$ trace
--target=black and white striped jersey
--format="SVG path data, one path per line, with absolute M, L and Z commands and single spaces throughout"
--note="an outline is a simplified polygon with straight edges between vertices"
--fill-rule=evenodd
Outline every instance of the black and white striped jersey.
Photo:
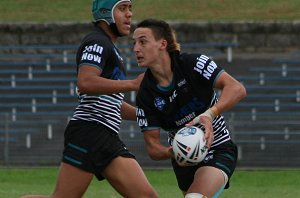
M 120 55 L 118 50 L 107 35 L 99 28 L 95 26 L 95 31 L 92 32 L 85 37 L 82 42 L 77 52 L 76 63 L 77 61 L 77 71 L 80 66 L 87 65 L 95 67 L 101 70 L 101 77 L 117 80 L 124 80 L 126 76 L 124 68 L 123 60 Z M 80 120 L 97 122 L 108 127 L 117 133 L 119 132 L 121 121 L 121 115 L 120 108 L 124 97 L 124 93 L 119 93 L 107 95 L 89 95 L 82 93 L 78 89 L 79 103 L 77 107 L 71 120 Z
M 142 131 L 161 128 L 169 133 L 169 144 L 172 145 L 173 138 L 176 132 L 186 124 L 197 116 L 202 113 L 215 104 L 218 100 L 214 89 L 214 83 L 218 77 L 224 70 L 216 65 L 216 63 L 204 55 L 198 54 L 181 54 L 177 52 L 172 55 L 173 82 L 167 87 L 162 87 L 157 84 L 149 68 L 147 70 L 136 98 L 137 112 L 137 121 L 142 130 Z M 213 120 L 214 138 L 212 148 L 231 139 L 225 123 L 224 117 L 220 115 Z M 203 126 L 200 126 L 203 130 Z

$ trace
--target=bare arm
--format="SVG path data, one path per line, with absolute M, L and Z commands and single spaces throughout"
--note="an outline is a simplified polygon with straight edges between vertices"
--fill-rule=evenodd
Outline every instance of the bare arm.
M 77 85 L 81 93 L 92 94 L 98 94 L 96 95 L 105 94 L 110 94 L 124 92 L 133 91 L 138 90 L 141 80 L 141 77 L 131 80 L 113 80 L 100 77 L 101 71 L 98 69 L 94 67 L 90 66 L 86 66 L 84 65 L 79 68 Z
M 136 108 L 133 106 L 129 104 L 124 101 L 123 102 L 121 108 L 121 115 L 122 119 L 127 120 L 131 120 L 136 121 Z
M 246 90 L 244 86 L 227 73 L 223 72 L 216 81 L 215 88 L 221 90 L 221 95 L 218 102 L 212 107 L 202 114 L 198 116 L 193 120 L 187 124 L 187 126 L 191 126 L 197 123 L 201 123 L 204 126 L 205 130 L 205 138 L 207 141 L 207 146 L 209 149 L 214 139 L 213 135 L 213 131 L 212 122 L 215 117 L 231 108 L 246 96 Z
M 151 159 L 156 160 L 163 160 L 168 159 L 172 157 L 172 155 L 170 152 L 170 147 L 167 147 L 161 144 L 160 139 L 160 130 L 158 129 L 154 130 L 149 130 L 144 132 L 144 138 L 146 145 L 147 151 Z
M 244 86 L 239 82 L 227 73 L 223 72 L 217 80 L 215 86 L 218 89 L 222 91 L 218 102 L 214 105 L 217 109 L 219 114 L 223 113 L 231 108 L 246 96 L 246 90 Z

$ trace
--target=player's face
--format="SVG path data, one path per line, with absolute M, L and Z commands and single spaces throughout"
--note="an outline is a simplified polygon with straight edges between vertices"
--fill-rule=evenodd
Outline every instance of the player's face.
M 133 40 L 134 46 L 133 50 L 136 56 L 137 61 L 139 66 L 144 67 L 149 67 L 153 66 L 160 61 L 160 56 L 162 48 L 162 40 L 164 39 L 155 40 L 152 30 L 148 28 L 138 28 L 134 31 L 133 36 Z
M 117 6 L 114 10 L 114 16 L 116 25 L 120 34 L 123 35 L 129 35 L 130 31 L 131 23 L 132 16 L 131 3 L 129 0 L 128 2 L 124 2 L 117 5 Z

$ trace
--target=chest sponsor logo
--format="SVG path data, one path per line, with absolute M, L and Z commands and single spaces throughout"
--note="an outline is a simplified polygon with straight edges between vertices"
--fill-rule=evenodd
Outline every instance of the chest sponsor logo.
M 186 79 L 181 79 L 183 80 L 179 80 L 181 81 L 177 83 L 177 86 L 180 87 L 186 84 L 186 82 L 187 84 Z
M 190 121 L 195 117 L 196 117 L 195 114 L 195 112 L 193 112 L 185 116 L 181 119 L 180 120 L 176 120 L 175 122 L 177 126 L 181 126 L 181 125 L 185 124 Z
M 154 103 L 155 107 L 161 111 L 162 111 L 166 103 L 165 100 L 160 97 L 156 97 L 154 100 Z
M 99 44 L 93 44 L 95 45 L 86 46 L 83 52 L 81 59 L 82 61 L 85 60 L 91 61 L 96 63 L 100 63 L 101 61 L 101 55 L 103 51 L 103 47 L 98 45 Z
M 207 61 L 210 59 L 206 56 L 202 55 L 199 57 L 197 57 L 197 61 L 195 66 L 194 69 L 194 70 L 201 74 L 202 76 L 208 80 L 210 79 L 213 73 L 217 67 L 217 66 L 214 61 L 210 61 L 210 62 L 207 66 Z
M 173 101 L 177 96 L 177 94 L 176 89 L 171 96 L 169 98 L 170 102 L 174 102 Z
M 205 109 L 205 104 L 196 98 L 193 98 L 192 100 L 185 105 L 179 109 L 175 115 L 175 121 L 177 126 L 183 125 L 184 124 L 190 121 L 195 117 L 196 117 L 196 111 L 201 111 L 204 107 Z

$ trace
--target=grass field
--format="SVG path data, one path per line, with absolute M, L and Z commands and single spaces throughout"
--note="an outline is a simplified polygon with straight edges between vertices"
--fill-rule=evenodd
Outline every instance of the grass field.
M 231 180 L 231 187 L 222 194 L 221 198 L 251 198 L 255 197 L 274 198 L 291 198 L 300 197 L 299 180 L 300 182 L 300 170 L 291 170 L 249 171 L 237 170 Z M 24 169 L 8 169 L 2 168 L 0 172 L 1 177 L 0 182 L 0 198 L 16 198 L 27 193 L 34 193 L 47 194 L 51 193 L 54 187 L 57 173 L 57 168 L 46 168 Z M 159 194 L 161 198 L 173 198 L 182 197 L 180 192 L 177 187 L 175 177 L 172 170 L 145 170 L 146 174 L 149 180 Z M 90 186 L 84 197 L 85 198 L 105 197 L 106 198 L 121 198 L 106 181 L 99 182 L 95 179 Z
M 267 20 L 291 20 L 300 19 L 300 0 L 254 0 L 250 1 L 246 0 L 212 0 L 208 1 L 200 0 L 190 0 L 186 1 L 178 0 L 139 0 L 137 1 L 133 1 L 134 19 L 139 20 L 150 17 L 148 16 L 168 20 L 194 20 L 217 21 L 248 20 L 264 21 Z M 0 0 L 0 22 L 9 22 L 32 21 L 41 22 L 64 21 L 91 21 L 91 4 L 92 0 L 53 0 L 49 1 L 31 0 Z

